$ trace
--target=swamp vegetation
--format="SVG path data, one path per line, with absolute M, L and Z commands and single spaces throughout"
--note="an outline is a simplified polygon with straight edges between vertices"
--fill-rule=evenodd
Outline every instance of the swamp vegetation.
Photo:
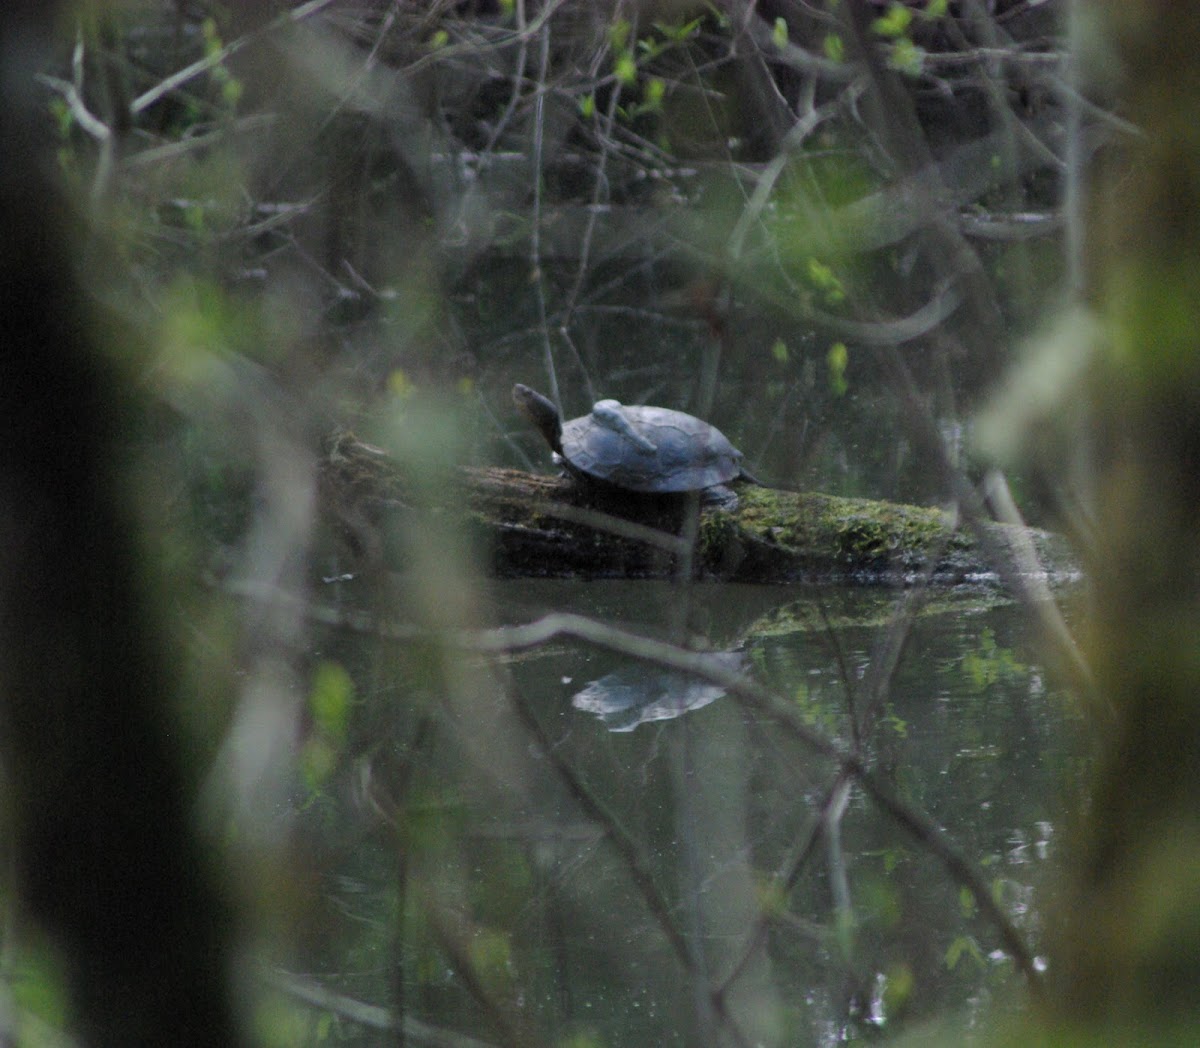
M 715 0 L 364 0 L 17 3 L 0 4 L 0 266 L 0 534 L 0 1042 L 24 1045 L 831 1045 L 844 1043 L 1195 1044 L 1200 1026 L 1200 688 L 1197 511 L 1200 501 L 1200 144 L 1200 11 L 1150 0 Z M 569 419 L 604 397 L 689 411 L 718 425 L 772 489 L 744 488 L 736 514 L 684 500 L 639 519 L 612 519 L 560 477 L 508 398 L 516 381 L 544 388 Z

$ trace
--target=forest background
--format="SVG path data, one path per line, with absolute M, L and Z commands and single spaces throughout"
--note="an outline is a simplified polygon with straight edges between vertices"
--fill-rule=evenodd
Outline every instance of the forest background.
M 777 481 L 1009 514 L 1010 491 L 1029 516 L 1070 533 L 1090 582 L 1077 645 L 1056 623 L 1046 649 L 1094 725 L 1095 773 L 1048 941 L 1049 970 L 1031 973 L 1020 1038 L 1194 1042 L 1200 937 L 1196 507 L 1200 433 L 1196 344 L 1200 15 L 1188 5 L 1013 3 L 344 3 L 3 5 L 3 248 L 3 656 L 6 1035 L 100 1043 L 252 1043 L 266 1024 L 251 944 L 304 928 L 305 880 L 316 864 L 273 813 L 298 780 L 330 792 L 361 764 L 349 740 L 380 735 L 380 724 L 355 723 L 350 686 L 330 668 L 314 674 L 312 596 L 329 537 L 319 471 L 330 432 L 350 427 L 381 443 L 426 492 L 441 492 L 454 465 L 530 456 L 504 413 L 518 344 L 555 398 L 581 408 L 621 383 L 657 390 L 745 435 Z M 522 646 L 479 619 L 479 562 L 457 525 L 412 519 L 398 537 L 411 571 L 398 612 L 421 636 L 401 649 L 380 630 L 372 673 L 404 677 L 414 698 L 406 745 L 375 758 L 362 799 L 395 835 L 398 881 L 429 918 L 421 928 L 469 987 L 489 1040 L 534 1043 L 500 954 L 416 857 L 451 853 L 458 826 L 421 822 L 404 790 L 445 710 L 474 686 L 460 654 L 465 630 L 479 649 Z M 603 372 L 601 347 L 649 324 L 665 335 L 661 373 Z M 743 1043 L 738 1008 L 683 962 L 714 1043 Z M 862 416 L 888 434 L 860 459 L 830 424 L 852 390 Z M 404 974 L 381 1015 L 362 1004 L 355 1020 L 406 1039 Z M 870 763 L 852 752 L 840 770 L 869 793 Z M 342 1017 L 356 1002 L 322 997 L 318 1005 Z

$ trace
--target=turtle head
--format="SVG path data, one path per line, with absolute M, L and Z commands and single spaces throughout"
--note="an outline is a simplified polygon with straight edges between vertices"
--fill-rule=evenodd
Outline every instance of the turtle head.
M 512 392 L 513 402 L 521 413 L 536 426 L 555 453 L 562 455 L 562 420 L 559 411 L 549 399 L 529 387 L 519 383 L 514 385 Z

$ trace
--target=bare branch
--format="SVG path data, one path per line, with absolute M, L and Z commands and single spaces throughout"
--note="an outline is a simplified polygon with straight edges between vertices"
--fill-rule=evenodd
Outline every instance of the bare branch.
M 134 99 L 130 105 L 130 112 L 136 116 L 162 98 L 209 70 L 218 66 L 250 43 L 289 24 L 297 24 L 332 4 L 334 0 L 310 0 L 305 3 L 276 17 L 261 28 L 240 37 L 178 71 Z

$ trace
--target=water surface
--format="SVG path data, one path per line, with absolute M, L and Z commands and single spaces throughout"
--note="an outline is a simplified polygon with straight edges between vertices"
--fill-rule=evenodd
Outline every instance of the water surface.
M 682 683 L 675 710 L 660 668 L 566 639 L 496 660 L 431 648 L 342 638 L 324 653 L 349 668 L 359 701 L 353 757 L 326 786 L 297 793 L 298 823 L 323 903 L 307 947 L 287 964 L 324 988 L 482 1041 L 596 1045 L 829 1044 L 901 1032 L 918 1019 L 949 1015 L 966 1030 L 995 1002 L 1018 1001 L 1022 978 L 966 889 L 925 846 L 879 809 L 833 762 L 733 695 Z M 894 673 L 879 675 L 896 643 L 899 594 L 707 585 L 685 594 L 665 583 L 498 583 L 490 590 L 498 618 L 518 623 L 564 608 L 664 638 L 708 645 L 782 697 L 808 727 L 848 748 L 858 739 L 873 772 L 913 809 L 930 817 L 976 868 L 1035 954 L 1042 948 L 1044 914 L 1065 831 L 1075 813 L 1083 749 L 1079 716 L 1037 665 L 1019 612 L 970 597 L 948 599 L 913 621 Z M 378 1043 L 380 1033 L 334 1010 L 314 1009 L 313 1044 L 334 1024 L 347 1043 Z M 628 714 L 613 720 L 594 708 L 616 674 Z M 640 679 L 659 708 L 643 721 L 635 714 Z

